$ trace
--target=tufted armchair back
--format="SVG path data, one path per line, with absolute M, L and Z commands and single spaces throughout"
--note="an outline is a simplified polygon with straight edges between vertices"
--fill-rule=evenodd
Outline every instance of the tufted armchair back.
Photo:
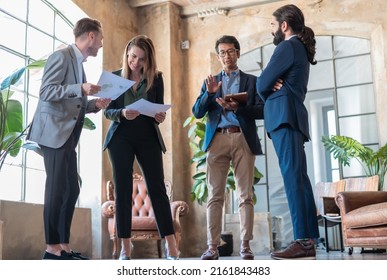
M 151 201 L 148 195 L 146 183 L 143 177 L 139 174 L 135 173 L 133 176 L 133 189 L 132 200 L 133 204 L 132 209 L 132 217 L 150 217 L 154 218 L 154 214 L 152 206 Z M 168 197 L 171 202 L 172 187 L 170 183 L 166 181 L 165 184 Z
M 157 249 L 159 257 L 162 257 L 161 240 L 155 219 L 151 201 L 148 195 L 146 183 L 143 177 L 139 174 L 135 173 L 133 176 L 132 211 L 132 242 L 143 240 L 157 240 Z M 113 242 L 113 258 L 117 258 L 118 239 L 116 235 L 115 213 L 114 190 L 114 185 L 112 181 L 108 181 L 106 190 L 108 201 L 104 202 L 102 206 L 102 216 L 108 219 L 108 227 L 110 238 Z M 180 217 L 185 216 L 189 210 L 188 204 L 183 201 L 171 201 L 172 195 L 172 186 L 170 182 L 166 181 L 165 184 L 168 198 L 169 198 L 175 233 L 178 249 L 181 238 L 182 232 L 180 221 Z
M 135 174 L 136 176 L 133 180 L 133 192 L 132 197 L 133 201 L 132 212 L 132 216 L 147 217 L 154 217 L 154 214 L 151 202 L 147 192 L 145 181 L 141 179 L 139 175 Z

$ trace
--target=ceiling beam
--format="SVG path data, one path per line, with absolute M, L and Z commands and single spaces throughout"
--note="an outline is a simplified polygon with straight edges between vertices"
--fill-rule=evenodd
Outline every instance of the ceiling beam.
M 168 0 L 128 0 L 128 2 L 129 6 L 135 8 L 143 6 L 156 4 L 166 2 L 168 2 Z
M 199 12 L 204 11 L 208 9 L 215 8 L 220 8 L 233 10 L 234 9 L 243 8 L 251 6 L 261 5 L 271 3 L 282 1 L 283 0 L 227 0 L 225 1 L 208 3 L 195 5 L 191 5 L 182 7 L 181 15 L 184 16 L 190 16 L 197 15 Z
M 181 11 L 181 15 L 186 17 L 189 16 L 198 15 L 199 12 L 204 11 L 208 9 L 219 8 L 223 8 L 234 9 L 243 8 L 256 5 L 260 5 L 282 1 L 283 0 L 236 0 L 214 1 L 203 1 L 202 4 L 184 4 L 192 1 L 178 0 L 128 0 L 128 3 L 131 7 L 136 8 L 148 5 L 152 5 L 167 2 L 172 2 L 182 7 Z M 202 1 L 194 1 L 199 3 Z

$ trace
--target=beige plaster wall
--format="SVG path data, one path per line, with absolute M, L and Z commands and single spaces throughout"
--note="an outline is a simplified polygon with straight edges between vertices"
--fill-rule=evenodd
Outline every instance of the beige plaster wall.
M 30 203 L 0 200 L 0 260 L 38 260 L 42 258 L 45 247 L 45 238 L 43 220 L 43 205 Z M 85 255 L 93 257 L 92 242 L 92 228 L 91 209 L 76 207 L 74 214 L 70 237 L 73 248 Z
M 201 19 L 195 16 L 179 17 L 179 7 L 169 2 L 161 4 L 136 8 L 131 8 L 126 0 L 101 0 L 97 2 L 90 0 L 72 0 L 92 17 L 98 18 L 103 24 L 105 34 L 103 64 L 104 70 L 113 70 L 120 67 L 121 53 L 128 40 L 133 36 L 139 34 L 147 34 L 155 41 L 159 70 L 164 72 L 165 86 L 165 102 L 173 104 L 172 110 L 168 112 L 168 118 L 161 126 L 168 150 L 165 156 L 165 177 L 173 182 L 175 199 L 184 199 L 190 203 L 191 210 L 189 215 L 182 220 L 184 233 L 181 250 L 183 256 L 199 256 L 206 246 L 205 207 L 189 201 L 191 186 L 191 175 L 193 168 L 189 163 L 190 153 L 187 136 L 187 130 L 182 127 L 185 118 L 191 115 L 191 109 L 199 92 L 202 82 L 206 75 L 218 71 L 217 61 L 214 57 L 215 39 L 225 34 L 234 35 L 240 40 L 242 53 L 271 42 L 270 21 L 272 12 L 280 6 L 291 3 L 295 4 L 303 10 L 306 20 L 306 24 L 314 30 L 316 35 L 345 35 L 371 39 L 373 69 L 377 106 L 377 114 L 380 143 L 384 144 L 387 140 L 387 110 L 387 79 L 386 75 L 387 45 L 387 7 L 384 0 L 365 1 L 361 0 L 318 0 L 281 1 L 274 3 L 258 4 L 231 10 L 227 16 L 219 15 Z M 105 181 L 111 178 L 110 164 L 105 152 L 103 160 L 104 172 L 101 184 L 101 190 L 104 196 Z M 188 40 L 191 47 L 187 50 L 180 50 L 181 40 Z M 108 244 L 103 243 L 103 255 L 109 256 Z M 109 123 L 104 121 L 104 134 Z M 108 240 L 107 229 L 102 229 L 106 234 L 104 240 Z

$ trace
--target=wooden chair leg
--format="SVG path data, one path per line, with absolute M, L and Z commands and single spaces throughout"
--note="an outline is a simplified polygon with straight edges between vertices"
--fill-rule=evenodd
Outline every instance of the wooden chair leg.
M 118 239 L 115 235 L 112 239 L 113 243 L 113 246 L 112 259 L 117 259 L 117 253 L 118 243 Z
M 176 243 L 176 247 L 178 251 L 178 252 L 180 256 L 180 245 L 181 237 L 181 233 L 179 232 L 180 233 L 175 233 Z

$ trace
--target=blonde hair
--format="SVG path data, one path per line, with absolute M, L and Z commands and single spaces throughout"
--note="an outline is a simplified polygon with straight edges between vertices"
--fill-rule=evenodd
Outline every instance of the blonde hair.
M 122 69 L 121 76 L 127 79 L 129 79 L 130 74 L 131 70 L 128 64 L 128 58 L 127 60 L 129 50 L 134 46 L 136 46 L 144 51 L 145 55 L 144 64 L 142 71 L 142 75 L 147 81 L 147 86 L 146 91 L 148 91 L 153 85 L 154 80 L 158 73 L 155 54 L 155 49 L 153 43 L 151 39 L 145 35 L 138 35 L 131 39 L 127 44 L 124 51 L 122 59 Z

